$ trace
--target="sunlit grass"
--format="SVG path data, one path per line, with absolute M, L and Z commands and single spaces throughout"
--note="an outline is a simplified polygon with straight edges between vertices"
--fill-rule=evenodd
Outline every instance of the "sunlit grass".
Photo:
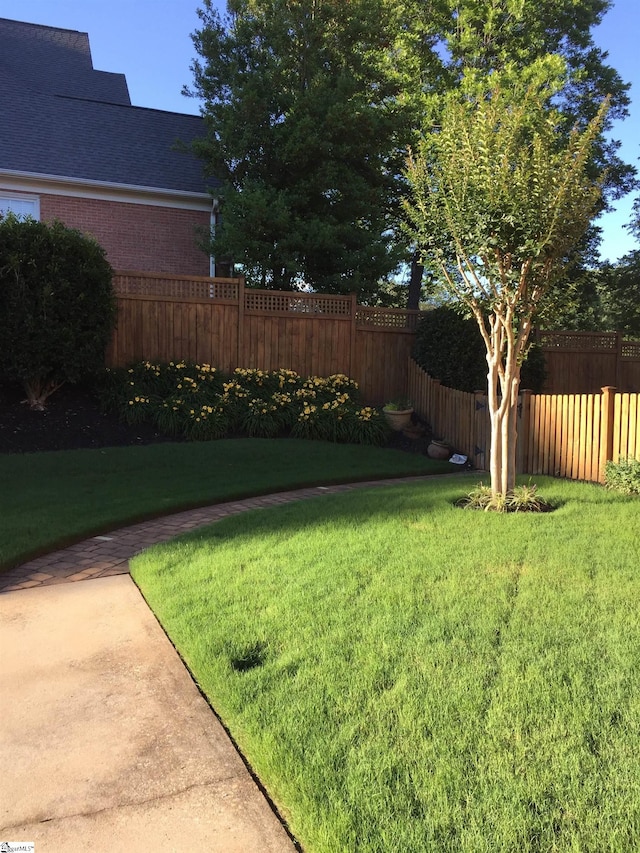
M 455 466 L 418 455 L 370 447 L 298 440 L 243 439 L 192 443 L 164 443 L 148 446 L 22 454 L 0 454 L 0 570 L 55 547 L 144 518 L 196 506 L 314 484 L 449 471 Z
M 453 504 L 475 480 L 465 478 L 335 496 L 231 518 L 135 558 L 132 573 L 181 654 L 309 853 L 463 851 L 621 851 L 640 849 L 640 779 L 636 754 L 640 731 L 640 541 L 640 502 L 592 486 L 539 478 L 541 493 L 558 507 L 553 513 L 499 516 L 454 509 Z

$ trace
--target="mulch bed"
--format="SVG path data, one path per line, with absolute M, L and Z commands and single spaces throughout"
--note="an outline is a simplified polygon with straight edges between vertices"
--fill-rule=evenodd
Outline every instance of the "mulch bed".
M 138 445 L 143 445 L 170 440 L 147 424 L 131 426 L 120 422 L 116 415 L 102 412 L 98 400 L 89 388 L 79 385 L 66 385 L 49 397 L 44 411 L 35 411 L 22 401 L 25 393 L 18 387 L 0 387 L 0 453 L 15 453 Z
M 149 425 L 130 425 L 120 422 L 115 414 L 102 412 L 97 397 L 90 387 L 79 385 L 65 385 L 49 397 L 44 411 L 35 411 L 22 401 L 25 394 L 19 386 L 0 386 L 0 453 L 14 453 L 141 445 L 178 440 L 162 434 Z M 426 453 L 429 437 L 427 432 L 424 436 L 408 437 L 402 433 L 392 433 L 387 446 L 413 453 Z

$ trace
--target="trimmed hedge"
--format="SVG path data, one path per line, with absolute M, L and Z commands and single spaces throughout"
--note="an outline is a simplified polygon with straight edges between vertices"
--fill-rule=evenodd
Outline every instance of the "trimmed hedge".
M 64 382 L 76 382 L 104 366 L 104 355 L 115 325 L 116 303 L 112 285 L 112 271 L 104 251 L 95 240 L 58 222 L 48 223 L 27 219 L 23 220 L 10 213 L 0 219 L 0 378 L 23 383 L 31 407 L 43 409 L 46 398 Z
M 475 319 L 463 317 L 458 311 L 450 307 L 442 306 L 426 312 L 417 329 L 412 358 L 434 378 L 439 379 L 443 385 L 467 392 L 487 389 L 487 376 L 486 349 Z M 534 344 L 530 347 L 527 359 L 522 366 L 520 388 L 541 391 L 545 376 L 544 355 L 538 346 Z

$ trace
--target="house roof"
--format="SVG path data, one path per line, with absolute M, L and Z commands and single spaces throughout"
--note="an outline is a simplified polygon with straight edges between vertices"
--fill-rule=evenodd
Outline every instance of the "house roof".
M 0 18 L 0 113 L 3 117 L 0 139 L 0 170 L 4 170 L 169 190 L 203 193 L 218 182 L 205 181 L 202 164 L 188 151 L 175 149 L 178 141 L 187 145 L 205 132 L 202 117 L 131 106 L 125 75 L 98 71 L 93 69 L 88 34 Z

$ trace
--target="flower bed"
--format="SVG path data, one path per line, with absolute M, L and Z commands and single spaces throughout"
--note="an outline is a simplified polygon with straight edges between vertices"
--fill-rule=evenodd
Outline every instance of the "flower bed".
M 105 408 L 116 412 L 129 424 L 148 423 L 170 436 L 202 440 L 211 440 L 239 433 L 254 437 L 286 436 L 382 446 L 388 440 L 388 428 L 380 410 L 360 404 L 357 383 L 340 373 L 327 377 L 302 377 L 290 370 L 267 371 L 238 368 L 229 377 L 210 365 L 181 362 L 158 364 L 145 361 L 124 369 L 109 370 L 102 395 Z

